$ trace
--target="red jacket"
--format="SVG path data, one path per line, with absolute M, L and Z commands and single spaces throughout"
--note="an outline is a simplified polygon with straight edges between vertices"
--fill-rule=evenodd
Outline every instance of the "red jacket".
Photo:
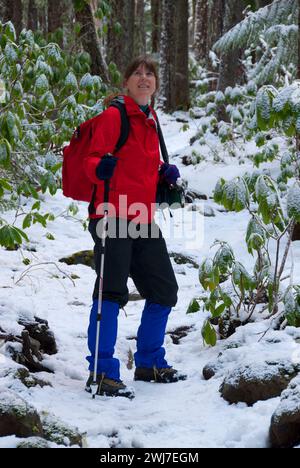
M 130 123 L 130 130 L 128 140 L 120 150 L 114 154 L 118 159 L 114 174 L 110 181 L 109 203 L 115 207 L 115 214 L 109 209 L 109 215 L 129 219 L 134 219 L 140 223 L 151 223 L 154 216 L 157 184 L 159 175 L 158 174 L 160 163 L 159 140 L 155 121 L 153 117 L 155 114 L 152 108 L 148 118 L 133 99 L 127 96 L 123 96 L 127 113 Z M 102 156 L 108 153 L 113 153 L 120 135 L 121 125 L 120 111 L 114 107 L 110 107 L 102 113 L 95 126 L 88 155 L 84 159 L 84 168 L 88 177 L 97 187 L 94 205 L 95 213 L 90 214 L 91 219 L 101 217 L 102 211 L 96 208 L 104 202 L 104 182 L 99 180 L 96 176 L 96 168 Z M 148 211 L 141 213 L 137 206 L 129 206 L 136 203 L 142 203 Z M 125 196 L 127 196 L 127 205 L 125 201 Z

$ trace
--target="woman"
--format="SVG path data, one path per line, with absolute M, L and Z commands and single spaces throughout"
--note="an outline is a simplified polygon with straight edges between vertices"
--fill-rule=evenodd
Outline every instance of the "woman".
M 135 360 L 135 380 L 168 383 L 186 379 L 167 363 L 163 343 L 169 313 L 177 301 L 178 287 L 164 240 L 158 226 L 153 222 L 157 184 L 160 176 L 170 184 L 175 184 L 180 175 L 177 166 L 161 163 L 155 113 L 149 103 L 158 89 L 158 76 L 154 62 L 147 56 L 136 59 L 128 68 L 125 74 L 124 85 L 127 93 L 115 99 L 125 105 L 130 124 L 130 132 L 126 142 L 119 151 L 114 152 L 120 136 L 121 122 L 120 110 L 112 106 L 101 114 L 101 119 L 94 131 L 89 154 L 85 157 L 84 166 L 87 175 L 97 188 L 90 206 L 90 219 L 89 230 L 95 243 L 95 258 L 97 278 L 93 295 L 93 304 L 88 332 L 88 344 L 91 355 L 87 359 L 90 364 L 89 369 L 91 373 L 86 385 L 86 390 L 91 393 L 91 388 L 95 358 L 95 349 L 101 256 L 101 241 L 97 224 L 103 213 L 103 206 L 105 181 L 110 181 L 108 220 L 116 220 L 118 228 L 126 226 L 126 235 L 119 235 L 122 230 L 118 229 L 115 237 L 110 235 L 106 238 L 100 336 L 97 371 L 98 395 L 134 397 L 132 391 L 127 388 L 120 379 L 120 363 L 114 356 L 119 309 L 128 302 L 127 280 L 130 275 L 142 297 L 146 300 L 137 337 L 137 351 L 134 356 Z M 144 235 L 132 234 L 132 225 Z

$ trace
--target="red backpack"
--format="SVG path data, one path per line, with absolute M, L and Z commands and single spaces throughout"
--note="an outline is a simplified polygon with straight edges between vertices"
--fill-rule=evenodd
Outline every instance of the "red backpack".
M 62 186 L 64 195 L 78 201 L 90 202 L 92 198 L 93 192 L 95 186 L 86 175 L 83 166 L 83 157 L 87 154 L 89 147 L 91 138 L 93 137 L 93 124 L 99 117 L 99 115 L 81 124 L 74 133 L 69 145 L 63 148 Z M 112 101 L 111 106 L 119 109 L 121 116 L 121 133 L 115 149 L 116 152 L 125 144 L 128 138 L 130 128 L 129 119 L 126 112 L 125 105 L 117 101 Z

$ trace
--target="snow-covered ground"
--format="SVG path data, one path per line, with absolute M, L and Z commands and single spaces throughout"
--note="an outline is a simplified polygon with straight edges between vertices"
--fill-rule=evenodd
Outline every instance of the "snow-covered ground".
M 168 360 L 173 366 L 189 374 L 187 381 L 166 385 L 133 381 L 134 369 L 127 369 L 128 353 L 135 351 L 135 337 L 144 302 L 130 302 L 126 307 L 126 315 L 121 311 L 119 322 L 119 332 L 116 354 L 121 359 L 121 371 L 124 382 L 135 388 L 135 400 L 102 397 L 94 400 L 83 390 L 87 374 L 87 363 L 85 358 L 88 353 L 86 342 L 91 296 L 95 275 L 91 268 L 83 266 L 69 266 L 57 260 L 80 250 L 91 249 L 93 245 L 89 233 L 84 232 L 79 222 L 59 217 L 46 228 L 56 239 L 48 241 L 45 230 L 36 225 L 28 231 L 37 252 L 0 250 L 0 325 L 8 332 L 19 332 L 17 318 L 37 316 L 47 320 L 57 340 L 58 354 L 46 358 L 45 364 L 54 370 L 54 374 L 43 373 L 39 376 L 52 383 L 52 387 L 26 389 L 18 381 L 2 376 L 1 369 L 16 366 L 7 355 L 0 354 L 0 390 L 9 388 L 15 391 L 38 410 L 52 413 L 86 434 L 87 447 L 176 447 L 200 448 L 205 447 L 266 447 L 271 417 L 278 405 L 279 398 L 257 403 L 249 409 L 245 404 L 230 405 L 220 397 L 219 389 L 223 378 L 215 378 L 207 382 L 202 378 L 202 369 L 210 361 L 215 359 L 224 347 L 223 341 L 214 348 L 203 347 L 201 329 L 205 316 L 204 312 L 186 315 L 190 300 L 203 292 L 198 279 L 198 271 L 191 265 L 179 265 L 173 263 L 180 288 L 178 305 L 173 309 L 168 325 L 168 332 L 182 326 L 192 327 L 188 334 L 177 346 L 167 333 L 165 342 Z M 167 239 L 169 251 L 191 255 L 198 263 L 209 253 L 210 247 L 216 238 L 229 241 L 238 257 L 249 267 L 254 262 L 248 254 L 243 241 L 248 219 L 246 212 L 240 214 L 219 212 L 211 199 L 206 204 L 214 208 L 216 217 L 200 218 L 204 225 L 204 235 L 199 237 L 197 248 L 188 249 L 184 238 Z M 231 339 L 242 342 L 243 347 L 231 351 L 228 360 L 233 365 L 239 362 L 256 362 L 265 358 L 290 356 L 297 350 L 292 331 L 281 332 L 280 345 L 276 345 L 277 332 L 270 332 L 259 342 L 269 324 L 257 323 L 239 330 Z M 173 159 L 180 166 L 183 177 L 189 180 L 190 186 L 210 195 L 219 177 L 231 178 L 253 168 L 250 162 L 241 166 L 235 158 L 218 165 L 206 161 L 197 166 L 182 167 L 178 156 Z M 189 140 L 196 132 L 192 124 L 188 132 L 179 132 L 181 124 L 162 115 L 163 129 L 170 152 L 179 155 L 190 153 Z M 58 216 L 71 203 L 59 192 L 55 197 L 46 196 L 42 207 Z M 14 447 L 19 440 L 14 437 L 0 438 L 0 447 Z M 189 215 L 176 212 L 175 221 L 187 220 Z M 300 246 L 294 243 L 294 258 L 300 256 Z M 22 264 L 23 256 L 31 259 L 31 268 Z M 83 218 L 86 213 L 86 204 L 81 204 L 79 213 Z M 299 268 L 296 264 L 295 276 L 300 276 Z M 72 281 L 69 277 L 73 274 L 80 277 Z M 135 289 L 130 281 L 130 291 Z

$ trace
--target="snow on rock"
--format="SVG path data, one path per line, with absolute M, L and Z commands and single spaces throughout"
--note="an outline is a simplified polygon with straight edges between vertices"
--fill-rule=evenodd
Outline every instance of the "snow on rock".
M 300 374 L 291 382 L 287 390 L 284 391 L 281 397 L 281 401 L 272 418 L 270 432 L 270 437 L 272 448 L 289 448 L 298 445 L 300 442 Z
M 19 437 L 40 436 L 44 434 L 39 416 L 35 409 L 31 406 L 22 398 L 15 393 L 2 387 L 0 397 L 0 437 L 11 435 L 14 435 Z
M 266 400 L 280 396 L 283 390 L 286 389 L 289 383 L 297 374 L 297 368 L 289 362 L 266 362 L 263 364 L 252 363 L 251 365 L 241 365 L 232 371 L 225 379 L 220 390 L 223 398 L 230 403 L 238 403 L 243 402 L 250 406 L 262 400 Z

